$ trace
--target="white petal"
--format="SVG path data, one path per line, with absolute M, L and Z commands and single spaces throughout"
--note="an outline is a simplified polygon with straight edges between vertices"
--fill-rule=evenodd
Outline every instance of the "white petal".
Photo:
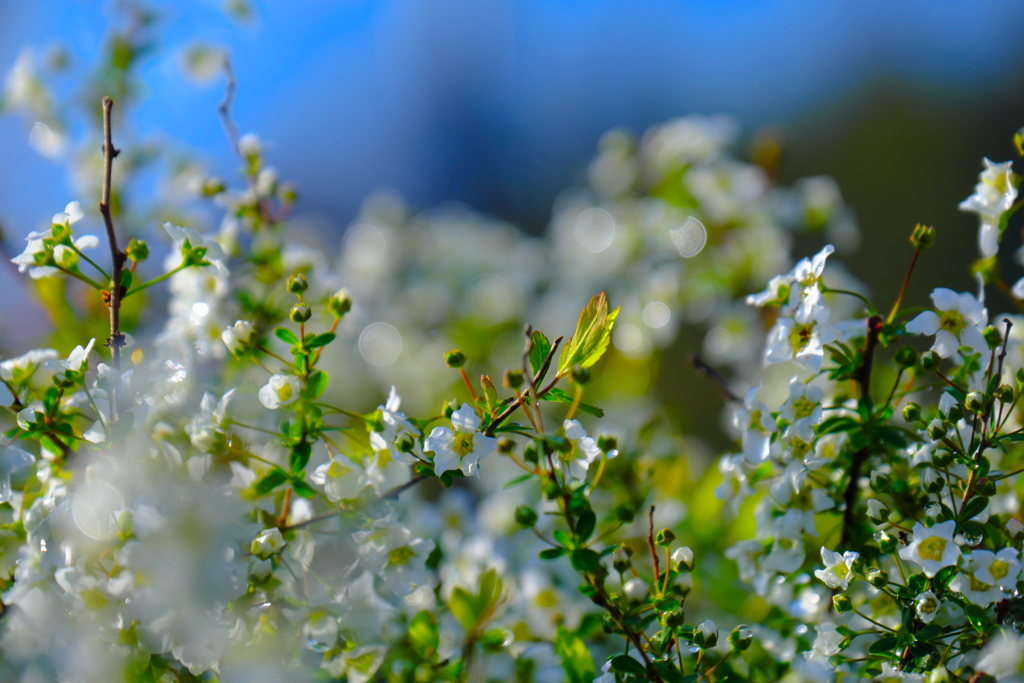
M 908 323 L 906 327 L 907 332 L 915 334 L 926 335 L 933 335 L 939 330 L 940 318 L 934 311 L 925 311 Z
M 75 246 L 79 251 L 97 247 L 100 243 L 98 237 L 91 235 L 84 235 L 73 242 Z
M 949 358 L 956 352 L 959 346 L 959 342 L 954 335 L 945 329 L 942 329 L 936 332 L 935 341 L 932 348 L 941 358 Z

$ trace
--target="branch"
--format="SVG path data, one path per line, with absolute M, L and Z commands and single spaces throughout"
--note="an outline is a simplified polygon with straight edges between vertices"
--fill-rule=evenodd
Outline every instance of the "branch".
M 111 254 L 112 266 L 111 289 L 107 303 L 110 313 L 110 325 L 111 333 L 107 343 L 112 353 L 112 364 L 119 377 L 121 368 L 120 351 L 124 343 L 124 336 L 120 330 L 120 310 L 122 295 L 121 279 L 123 266 L 127 256 L 119 249 L 110 207 L 111 185 L 113 160 L 120 152 L 113 146 L 111 127 L 111 112 L 114 102 L 107 96 L 102 99 L 104 139 L 103 147 L 104 159 L 104 172 L 101 197 L 99 208 L 104 220 Z
M 240 138 L 240 133 L 232 117 L 231 111 L 237 88 L 237 80 L 229 57 L 225 56 L 224 61 L 224 68 L 226 79 L 225 94 L 217 109 L 222 125 L 236 155 L 244 162 L 245 158 L 241 151 L 239 142 Z
M 697 373 L 706 377 L 714 384 L 719 391 L 728 401 L 732 402 L 743 403 L 742 399 L 730 390 L 724 377 L 714 368 L 709 365 L 695 352 L 691 352 L 687 356 L 688 361 Z

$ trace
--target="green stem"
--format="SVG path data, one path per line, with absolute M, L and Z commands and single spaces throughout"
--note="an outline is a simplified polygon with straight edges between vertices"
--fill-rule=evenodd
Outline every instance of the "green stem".
M 96 263 L 85 254 L 72 244 L 72 249 L 83 259 L 95 268 L 101 275 L 105 281 L 110 281 L 110 277 L 103 268 Z
M 183 263 L 174 269 L 148 281 L 128 291 L 125 295 L 126 297 L 148 288 L 165 280 L 189 266 Z
M 104 287 L 90 278 L 79 272 L 75 272 L 59 266 L 55 266 L 58 270 L 87 284 L 98 290 L 102 291 Z

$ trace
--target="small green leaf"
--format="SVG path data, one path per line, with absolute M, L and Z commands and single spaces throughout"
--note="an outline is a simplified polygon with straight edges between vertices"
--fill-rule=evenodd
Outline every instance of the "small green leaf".
M 619 312 L 619 307 L 609 312 L 606 294 L 602 292 L 593 297 L 580 314 L 575 333 L 563 350 L 560 358 L 558 375 L 564 375 L 571 371 L 574 366 L 578 365 L 582 368 L 590 367 L 599 360 L 606 350 L 610 340 L 615 320 Z
M 553 560 L 565 554 L 567 550 L 561 546 L 557 548 L 550 548 L 540 551 L 539 555 L 540 559 L 547 560 Z
M 577 635 L 560 626 L 557 631 L 554 642 L 554 649 L 561 662 L 562 666 L 566 673 L 569 683 L 590 683 L 596 678 L 597 668 L 590 653 L 583 640 Z
M 472 598 L 469 593 L 460 587 L 456 587 L 453 591 L 448 603 L 449 609 L 467 631 L 472 630 L 477 621 Z
M 312 349 L 318 348 L 326 345 L 333 341 L 336 337 L 335 333 L 327 332 L 315 336 L 315 337 L 306 344 L 307 348 Z
M 292 447 L 289 459 L 289 468 L 292 473 L 297 473 L 302 471 L 310 459 L 312 447 L 309 442 L 303 441 Z
M 321 370 L 317 370 L 311 374 L 308 379 L 303 393 L 308 400 L 314 400 L 320 397 L 324 392 L 328 385 L 329 377 L 327 373 Z
M 579 517 L 576 523 L 576 532 L 579 543 L 585 543 L 591 536 L 596 526 L 596 514 L 592 511 L 588 511 Z
M 960 515 L 960 519 L 965 521 L 973 518 L 983 511 L 987 506 L 989 502 L 988 498 L 981 496 L 977 496 L 972 498 L 964 505 L 962 514 Z
M 536 330 L 531 333 L 530 339 L 532 343 L 529 356 L 530 366 L 535 376 L 538 373 L 551 348 L 551 344 L 547 338 L 542 332 Z M 544 377 L 539 377 L 536 381 L 541 382 Z
M 300 477 L 291 477 L 291 484 L 296 494 L 302 498 L 311 499 L 316 498 L 316 491 Z
M 625 674 L 637 676 L 646 676 L 646 669 L 642 664 L 633 658 L 627 655 L 620 654 L 612 658 L 611 663 L 611 670 Z
M 272 470 L 258 482 L 255 487 L 255 492 L 260 496 L 266 495 L 288 480 L 288 476 L 282 469 L 276 468 Z
M 893 652 L 900 642 L 898 638 L 889 636 L 881 638 L 873 643 L 869 648 L 869 654 L 892 654 Z
M 570 396 L 560 388 L 554 387 L 540 397 L 541 400 L 560 403 L 570 405 L 574 404 L 574 398 Z M 601 408 L 580 402 L 577 406 L 577 410 L 599 417 L 604 417 L 604 412 Z
M 297 335 L 289 329 L 280 327 L 274 329 L 275 336 L 282 341 L 290 345 L 297 345 L 300 341 Z
M 571 553 L 571 563 L 574 569 L 581 572 L 594 572 L 600 567 L 600 557 L 598 553 L 588 548 L 578 548 Z
M 439 645 L 439 638 L 436 620 L 434 616 L 430 611 L 425 610 L 418 613 L 410 622 L 408 629 L 410 644 L 422 657 L 430 659 L 435 653 Z
M 516 486 L 520 484 L 533 478 L 535 475 L 527 473 L 523 475 L 516 477 L 506 483 L 503 487 L 503 489 L 508 489 Z
M 130 290 L 133 282 L 133 274 L 131 270 L 127 269 L 123 269 L 121 272 L 121 283 L 122 289 L 126 292 Z

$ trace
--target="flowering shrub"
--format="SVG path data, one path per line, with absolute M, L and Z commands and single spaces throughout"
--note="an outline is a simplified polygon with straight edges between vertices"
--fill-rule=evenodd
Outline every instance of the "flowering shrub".
M 120 139 L 113 100 L 95 98 L 103 144 L 76 146 L 81 195 L 12 258 L 55 321 L 54 345 L 0 360 L 10 411 L 0 449 L 0 671 L 4 680 L 31 681 L 623 681 L 1020 680 L 1024 605 L 1018 590 L 1024 527 L 1018 519 L 1021 427 L 1017 403 L 1024 388 L 1024 324 L 1014 316 L 988 316 L 986 286 L 1016 297 L 1024 288 L 1001 280 L 1000 241 L 1019 203 L 1012 165 L 989 163 L 962 209 L 980 214 L 979 296 L 936 287 L 927 309 L 904 309 L 902 296 L 919 257 L 935 240 L 934 228 L 913 228 L 907 276 L 891 307 L 879 308 L 832 257 L 856 244 L 856 230 L 833 182 L 821 177 L 778 188 L 769 154 L 747 163 L 729 154 L 737 132 L 727 118 L 690 116 L 652 128 L 638 140 L 616 130 L 603 137 L 585 186 L 558 200 L 548 234 L 534 238 L 460 208 L 413 215 L 392 195 L 368 199 L 336 256 L 291 234 L 297 189 L 278 179 L 257 136 L 238 134 L 230 110 L 235 86 L 231 74 L 221 116 L 242 171 L 234 182 L 205 176 L 194 163 L 167 170 L 170 189 L 149 206 L 128 201 L 134 172 L 153 158 Z M 679 434 L 647 384 L 659 363 L 676 364 L 671 345 L 684 327 L 704 338 L 690 364 L 722 395 L 735 451 L 713 458 L 699 437 Z M 58 109 L 26 56 L 8 80 L 5 102 L 51 124 L 46 153 L 61 151 Z M 133 63 L 149 38 L 137 22 L 109 42 L 120 68 L 106 71 L 93 86 L 131 103 Z M 791 266 L 792 235 L 800 230 L 830 241 Z M 101 313 L 102 329 L 75 309 Z

